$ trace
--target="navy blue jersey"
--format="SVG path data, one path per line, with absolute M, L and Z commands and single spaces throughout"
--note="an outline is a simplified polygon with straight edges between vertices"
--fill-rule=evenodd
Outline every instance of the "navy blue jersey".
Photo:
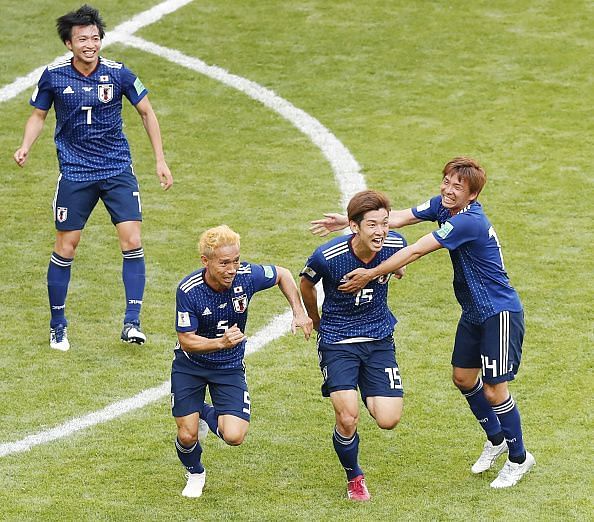
M 344 275 L 357 268 L 373 268 L 405 246 L 407 241 L 399 234 L 390 230 L 382 248 L 369 263 L 364 263 L 354 253 L 351 243 L 353 235 L 340 236 L 317 248 L 307 262 L 300 275 L 306 278 L 314 284 L 322 280 L 325 297 L 322 307 L 322 312 L 319 330 L 320 341 L 328 344 L 363 338 L 368 339 L 384 339 L 392 334 L 397 321 L 387 305 L 388 284 L 391 274 L 375 279 L 356 294 L 345 293 L 336 289 L 344 280 Z
M 131 165 L 131 156 L 128 142 L 122 130 L 122 97 L 126 96 L 133 105 L 137 105 L 148 92 L 139 79 L 128 69 L 121 64 L 101 57 L 97 67 L 89 76 L 85 76 L 74 68 L 69 58 L 48 66 L 44 71 L 30 100 L 30 104 L 39 109 L 47 111 L 54 105 L 56 116 L 55 140 L 60 170 L 64 178 L 73 181 L 94 181 L 104 179 L 119 174 Z
M 511 285 L 504 266 L 501 248 L 496 232 L 483 211 L 481 204 L 475 201 L 453 216 L 442 204 L 441 196 L 435 196 L 430 200 L 410 210 L 418 219 L 437 222 L 440 228 L 432 233 L 435 239 L 449 251 L 453 266 L 454 274 L 453 284 L 456 297 L 462 308 L 462 317 L 471 323 L 480 324 L 490 317 L 502 311 L 518 312 L 523 309 L 518 295 Z
M 177 290 L 176 305 L 177 316 L 175 329 L 179 332 L 195 332 L 199 336 L 212 339 L 223 336 L 226 330 L 235 324 L 244 334 L 248 315 L 248 306 L 252 297 L 256 292 L 270 288 L 276 284 L 277 276 L 276 267 L 269 265 L 261 265 L 242 262 L 230 287 L 227 291 L 218 292 L 211 288 L 204 279 L 204 268 L 198 270 L 185 277 L 180 283 Z M 185 353 L 191 360 L 207 368 L 242 368 L 246 340 L 234 347 L 204 354 Z

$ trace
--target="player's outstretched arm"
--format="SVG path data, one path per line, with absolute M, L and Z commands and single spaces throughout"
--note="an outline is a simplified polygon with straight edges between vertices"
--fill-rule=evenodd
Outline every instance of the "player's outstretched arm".
M 323 237 L 327 235 L 331 232 L 342 230 L 348 226 L 348 220 L 347 216 L 337 213 L 325 213 L 323 219 L 310 221 L 312 226 L 309 229 L 312 234 Z
M 421 257 L 442 247 L 442 246 L 435 238 L 431 232 L 422 237 L 415 243 L 400 250 L 374 268 L 370 269 L 365 269 L 359 268 L 345 275 L 347 282 L 342 284 L 337 288 L 341 291 L 349 293 L 355 293 L 362 289 L 372 280 L 386 274 L 397 271 L 403 267 L 415 261 Z
M 312 226 L 309 229 L 312 234 L 323 237 L 333 232 L 342 230 L 348 226 L 348 220 L 347 216 L 337 213 L 325 213 L 323 219 L 310 221 Z M 422 221 L 415 217 L 411 209 L 406 209 L 402 210 L 391 210 L 389 216 L 389 228 L 401 228 L 405 226 L 415 224 Z
M 314 284 L 302 275 L 300 285 L 301 293 L 306 310 L 313 323 L 313 328 L 317 331 L 319 331 L 320 318 L 317 301 L 317 292 Z
M 15 152 L 13 157 L 16 163 L 21 167 L 23 167 L 28 157 L 29 152 L 32 146 L 42 132 L 48 111 L 35 108 L 26 123 L 22 142 L 20 147 Z
M 145 96 L 135 107 L 141 117 L 143 124 L 151 143 L 156 161 L 156 173 L 161 186 L 164 190 L 168 190 L 173 185 L 173 178 L 167 163 L 165 162 L 160 129 L 157 117 L 147 96 Z
M 225 349 L 232 348 L 242 342 L 246 337 L 235 323 L 233 326 L 227 329 L 222 337 L 213 339 L 200 336 L 193 332 L 177 332 L 179 343 L 184 351 L 198 353 L 206 353 L 218 351 Z
M 288 269 L 276 265 L 277 277 L 277 284 L 289 303 L 293 312 L 292 332 L 296 334 L 296 328 L 302 328 L 306 341 L 310 337 L 313 327 L 312 321 L 305 311 L 295 282 L 292 275 Z

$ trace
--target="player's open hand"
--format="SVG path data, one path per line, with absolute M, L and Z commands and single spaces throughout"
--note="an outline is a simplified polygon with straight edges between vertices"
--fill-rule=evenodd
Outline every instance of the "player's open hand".
M 159 178 L 160 184 L 163 190 L 168 190 L 172 186 L 173 182 L 173 178 L 169 168 L 164 160 L 157 162 L 157 177 Z
M 338 290 L 348 293 L 356 293 L 367 285 L 372 278 L 370 274 L 370 270 L 365 269 L 361 268 L 357 268 L 344 276 L 345 282 L 338 287 Z
M 309 229 L 312 234 L 323 237 L 334 231 L 340 231 L 348 226 L 348 220 L 346 216 L 336 213 L 325 213 L 323 219 L 311 221 L 311 226 Z
M 232 348 L 242 342 L 246 337 L 244 333 L 238 328 L 237 324 L 234 324 L 233 326 L 227 329 L 222 337 L 223 348 Z
M 313 322 L 311 318 L 304 313 L 301 313 L 293 317 L 291 329 L 293 334 L 297 333 L 296 332 L 297 328 L 302 328 L 304 336 L 307 341 L 309 339 L 313 329 Z

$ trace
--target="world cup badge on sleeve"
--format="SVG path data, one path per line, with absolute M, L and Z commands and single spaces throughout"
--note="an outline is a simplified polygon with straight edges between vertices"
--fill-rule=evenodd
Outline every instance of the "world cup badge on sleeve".
M 110 102 L 113 98 L 114 93 L 114 89 L 113 84 L 99 84 L 98 87 L 98 97 L 101 102 L 106 103 Z

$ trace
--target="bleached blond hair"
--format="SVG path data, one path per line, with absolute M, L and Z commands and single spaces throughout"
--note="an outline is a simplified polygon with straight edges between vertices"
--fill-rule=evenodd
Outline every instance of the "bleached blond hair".
M 199 253 L 207 258 L 212 258 L 215 250 L 220 247 L 227 246 L 240 246 L 240 235 L 232 230 L 228 225 L 221 225 L 206 230 L 200 236 L 198 244 Z

